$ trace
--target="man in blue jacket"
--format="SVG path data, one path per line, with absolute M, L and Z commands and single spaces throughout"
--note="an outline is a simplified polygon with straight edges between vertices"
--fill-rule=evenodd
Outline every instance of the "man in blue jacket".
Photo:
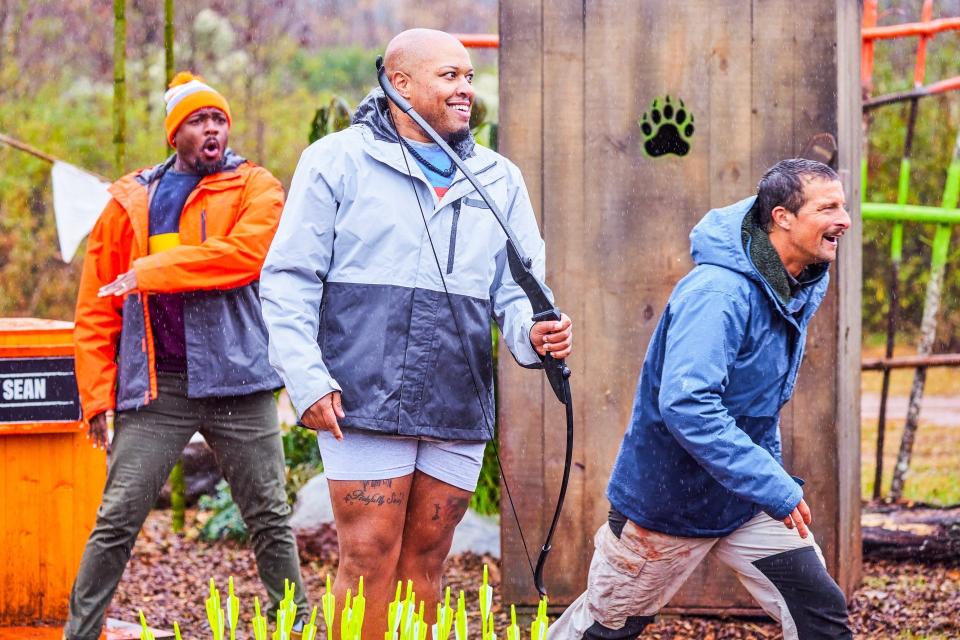
M 803 354 L 807 326 L 827 291 L 828 268 L 850 223 L 841 183 L 833 169 L 812 160 L 794 159 L 778 162 L 762 177 L 756 196 L 708 213 L 690 235 L 695 268 L 675 287 L 648 347 L 636 393 L 632 415 L 607 489 L 611 506 L 609 521 L 597 532 L 587 588 L 551 629 L 550 638 L 634 639 L 671 598 L 706 555 L 712 553 L 732 570 L 766 612 L 782 624 L 784 638 L 851 638 L 844 595 L 825 569 L 824 559 L 808 527 L 812 519 L 799 479 L 791 477 L 782 467 L 778 412 L 792 395 Z

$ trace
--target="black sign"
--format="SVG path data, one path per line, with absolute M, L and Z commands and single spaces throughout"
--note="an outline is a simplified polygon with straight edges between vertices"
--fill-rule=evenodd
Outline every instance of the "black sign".
M 80 420 L 80 408 L 73 357 L 52 357 L 48 358 L 0 359 L 0 423 L 51 422 L 67 422 Z

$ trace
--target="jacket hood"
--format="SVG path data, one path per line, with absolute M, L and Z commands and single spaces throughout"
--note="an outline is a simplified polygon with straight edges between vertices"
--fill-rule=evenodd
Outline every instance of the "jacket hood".
M 760 284 L 780 306 L 789 304 L 790 299 L 786 272 L 762 230 L 757 229 L 757 225 L 753 219 L 753 209 L 756 202 L 755 195 L 728 206 L 712 210 L 695 226 L 690 235 L 692 257 L 696 265 L 715 265 L 740 273 Z M 800 277 L 804 288 L 823 279 L 830 266 L 826 263 L 809 266 Z M 764 254 L 769 254 L 763 263 L 758 262 Z M 765 246 L 757 246 L 762 241 Z
M 709 211 L 694 228 L 690 234 L 691 254 L 696 265 L 710 264 L 723 267 L 743 274 L 755 280 L 761 277 L 749 258 L 742 242 L 742 228 L 744 219 L 751 211 L 757 196 L 752 196 L 729 206 Z
M 377 87 L 370 91 L 358 106 L 352 119 L 352 124 L 368 128 L 373 134 L 376 139 L 392 143 L 398 143 L 399 139 L 389 113 L 388 100 L 381 88 Z M 475 141 L 472 132 L 467 136 L 451 146 L 463 161 L 474 155 Z
M 164 161 L 150 168 L 143 170 L 136 176 L 136 180 L 143 185 L 147 185 L 162 177 L 173 165 L 176 159 L 176 154 L 173 154 Z M 221 172 L 234 171 L 247 160 L 234 152 L 231 148 L 227 148 L 224 154 L 224 163 Z

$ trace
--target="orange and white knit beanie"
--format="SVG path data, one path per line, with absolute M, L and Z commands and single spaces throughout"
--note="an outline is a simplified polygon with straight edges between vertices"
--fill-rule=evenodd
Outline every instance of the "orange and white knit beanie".
M 207 107 L 214 107 L 223 111 L 227 118 L 228 126 L 232 124 L 232 118 L 227 101 L 221 94 L 212 88 L 199 76 L 194 76 L 190 71 L 184 71 L 177 74 L 171 82 L 164 96 L 166 107 L 165 128 L 168 141 L 173 146 L 173 139 L 177 130 L 186 118 L 196 110 Z

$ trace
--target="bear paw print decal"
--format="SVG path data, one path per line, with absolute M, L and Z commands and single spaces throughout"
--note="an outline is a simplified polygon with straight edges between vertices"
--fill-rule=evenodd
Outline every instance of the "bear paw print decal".
M 694 133 L 694 116 L 686 108 L 682 100 L 678 99 L 679 104 L 675 105 L 668 94 L 662 99 L 654 99 L 648 112 L 644 113 L 642 117 L 638 123 L 644 138 L 643 148 L 647 155 L 653 158 L 672 153 L 679 156 L 685 156 L 690 151 L 690 140 Z

